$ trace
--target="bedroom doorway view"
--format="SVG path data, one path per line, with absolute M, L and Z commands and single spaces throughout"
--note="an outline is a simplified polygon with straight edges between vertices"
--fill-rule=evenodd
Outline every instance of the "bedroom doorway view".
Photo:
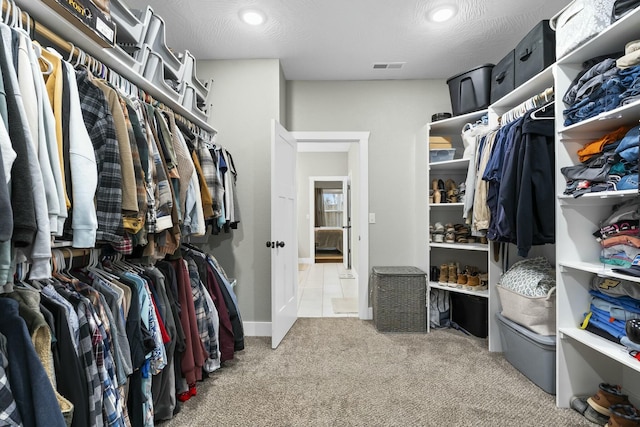
M 310 212 L 313 212 L 313 242 L 314 263 L 342 263 L 347 270 L 351 269 L 350 256 L 350 242 L 348 234 L 350 229 L 350 185 L 348 176 L 341 177 L 320 177 L 310 178 L 310 185 L 313 185 L 313 196 L 311 200 Z
M 353 142 L 337 144 L 307 144 L 299 142 L 297 161 L 299 277 L 298 284 L 298 317 L 360 317 L 359 260 L 361 241 L 357 238 L 362 232 L 362 221 L 359 217 L 361 200 L 360 144 Z

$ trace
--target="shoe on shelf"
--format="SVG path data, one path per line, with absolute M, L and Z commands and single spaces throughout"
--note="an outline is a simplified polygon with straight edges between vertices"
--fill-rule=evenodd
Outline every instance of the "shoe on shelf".
M 455 232 L 451 231 L 447 231 L 445 234 L 445 242 L 448 243 L 455 243 Z
M 631 405 L 620 404 L 616 405 L 613 405 L 609 408 L 611 413 L 606 427 L 631 427 L 640 426 L 640 415 L 637 409 Z
M 442 263 L 440 267 L 440 272 L 438 282 L 442 284 L 448 284 L 449 270 L 449 265 L 445 263 Z
M 477 273 L 475 274 L 468 275 L 467 282 L 467 286 L 469 286 L 471 290 L 479 290 L 480 282 L 479 275 L 478 277 Z
M 458 274 L 457 284 L 460 285 L 466 285 L 467 283 L 467 275 L 463 273 L 459 273 L 461 274 Z
M 466 188 L 466 184 L 463 180 L 458 186 L 458 201 L 459 203 L 463 203 L 465 202 Z
M 478 275 L 480 283 L 478 289 L 479 290 L 484 290 L 488 289 L 488 273 L 483 273 Z
M 457 203 L 458 201 L 458 188 L 456 182 L 451 179 L 447 179 L 444 185 L 446 192 L 446 199 L 447 203 Z
M 621 392 L 621 387 L 617 385 L 612 385 L 604 383 L 599 383 L 599 390 L 592 396 L 587 399 L 588 405 L 601 414 L 606 416 L 610 416 L 610 407 L 614 405 L 631 405 L 627 396 Z
M 570 401 L 570 407 L 582 415 L 588 420 L 593 423 L 603 426 L 608 423 L 609 417 L 603 415 L 596 411 L 586 402 L 587 398 L 585 395 L 585 397 L 573 396 Z
M 443 180 L 439 179 L 433 179 L 432 182 L 431 188 L 433 191 L 433 204 L 445 203 L 445 186 Z
M 457 287 L 458 273 L 458 268 L 456 264 L 457 263 L 449 263 L 448 268 L 449 268 L 448 277 L 448 285 L 453 287 Z

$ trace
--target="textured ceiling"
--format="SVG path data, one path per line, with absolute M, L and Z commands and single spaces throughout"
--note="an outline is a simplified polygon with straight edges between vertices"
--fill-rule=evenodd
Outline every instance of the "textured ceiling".
M 167 46 L 178 52 L 188 50 L 198 59 L 280 58 L 287 80 L 356 80 L 446 78 L 485 63 L 497 63 L 540 19 L 549 19 L 571 0 L 291 0 L 120 0 L 133 9 L 143 9 L 148 5 L 166 21 Z M 435 7 L 447 3 L 455 4 L 460 12 L 452 21 L 440 24 L 426 20 L 427 13 Z M 256 7 L 268 16 L 262 27 L 250 27 L 239 20 L 239 10 Z M 373 70 L 373 64 L 381 62 L 407 62 L 400 70 Z

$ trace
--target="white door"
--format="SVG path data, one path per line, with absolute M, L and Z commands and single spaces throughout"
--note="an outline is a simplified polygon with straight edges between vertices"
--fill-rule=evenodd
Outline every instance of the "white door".
M 293 325 L 297 319 L 297 278 L 298 272 L 297 263 L 296 206 L 296 169 L 297 143 L 287 130 L 276 121 L 272 119 L 271 180 L 271 239 L 267 242 L 267 246 L 271 252 L 271 283 L 272 305 L 272 348 L 276 348 Z

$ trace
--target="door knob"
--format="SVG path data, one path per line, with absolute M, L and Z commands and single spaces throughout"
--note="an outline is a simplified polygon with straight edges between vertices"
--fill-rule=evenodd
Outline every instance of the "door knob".
M 276 241 L 276 242 L 275 246 L 278 247 L 283 247 L 285 246 L 285 242 L 281 241 Z

